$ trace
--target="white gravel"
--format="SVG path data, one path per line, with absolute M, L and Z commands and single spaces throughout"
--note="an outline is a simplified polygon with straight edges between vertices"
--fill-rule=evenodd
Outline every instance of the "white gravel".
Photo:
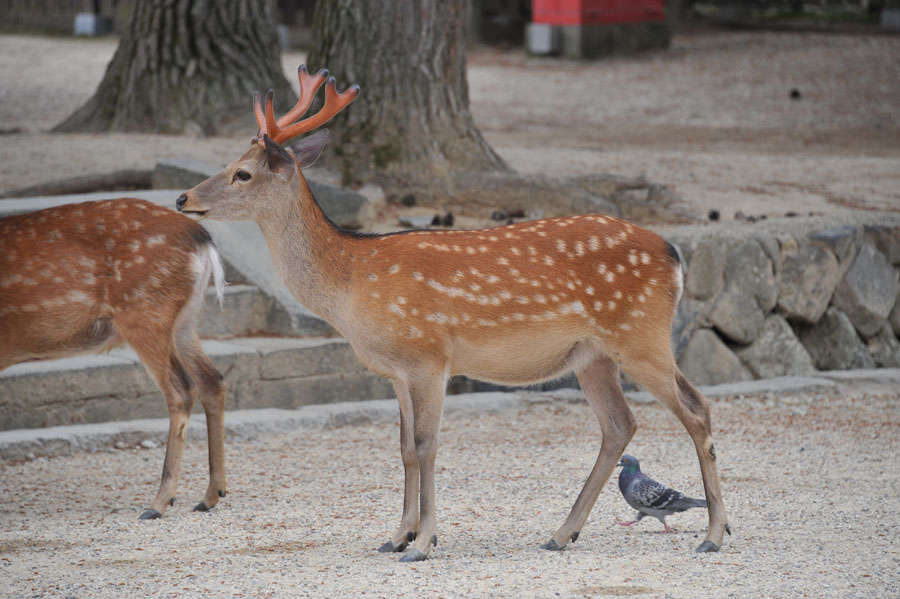
M 230 494 L 209 514 L 190 512 L 206 485 L 205 444 L 193 442 L 186 451 L 179 501 L 160 521 L 136 520 L 155 492 L 164 448 L 129 449 L 0 465 L 0 596 L 5 597 L 420 597 L 600 597 L 637 595 L 650 598 L 743 597 L 894 597 L 900 564 L 900 481 L 898 475 L 900 392 L 885 385 L 853 385 L 835 396 L 802 394 L 715 400 L 713 416 L 725 497 L 733 532 L 719 554 L 694 554 L 707 525 L 704 511 L 696 509 L 668 519 L 677 532 L 661 536 L 658 522 L 647 520 L 627 530 L 614 524 L 632 515 L 612 480 L 603 492 L 581 537 L 562 552 L 550 553 L 539 548 L 566 516 L 599 448 L 599 429 L 585 404 L 559 400 L 491 413 L 455 412 L 445 417 L 438 460 L 439 544 L 425 563 L 400 564 L 396 555 L 375 552 L 400 518 L 402 477 L 396 424 L 349 426 L 299 434 L 281 432 L 226 444 Z M 652 404 L 633 406 L 641 427 L 629 448 L 650 475 L 694 496 L 703 494 L 695 456 L 684 429 L 665 408 Z

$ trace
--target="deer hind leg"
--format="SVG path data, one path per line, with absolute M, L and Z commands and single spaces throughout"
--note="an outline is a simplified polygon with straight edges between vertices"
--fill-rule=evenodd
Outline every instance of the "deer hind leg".
M 203 500 L 194 507 L 194 511 L 206 511 L 215 506 L 220 498 L 225 496 L 226 492 L 225 454 L 224 445 L 225 429 L 224 422 L 226 395 L 226 388 L 222 376 L 203 351 L 195 334 L 191 330 L 188 339 L 180 353 L 197 387 L 198 395 L 205 413 L 208 433 L 208 445 L 210 480 Z
M 159 490 L 149 509 L 142 513 L 141 519 L 160 518 L 168 506 L 173 504 L 181 467 L 183 448 L 187 433 L 190 412 L 193 404 L 194 383 L 176 350 L 172 327 L 162 323 L 151 327 L 152 322 L 137 321 L 143 316 L 137 315 L 133 318 L 117 318 L 117 326 L 121 335 L 135 351 L 163 393 L 169 414 L 169 427 L 166 453 Z
M 414 424 L 413 408 L 409 388 L 404 381 L 397 379 L 392 382 L 398 398 L 400 413 L 400 435 L 401 453 L 404 470 L 404 492 L 403 511 L 400 524 L 387 542 L 378 549 L 379 552 L 401 552 L 415 539 L 419 524 L 419 465 L 414 438 Z
M 560 550 L 569 542 L 577 539 L 603 487 L 606 483 L 637 428 L 634 417 L 628 405 L 619 381 L 617 365 L 608 357 L 601 354 L 580 370 L 576 371 L 576 375 L 590 405 L 599 420 L 602 433 L 601 447 L 594 466 L 563 525 L 542 548 L 550 550 Z
M 437 526 L 435 491 L 435 464 L 446 382 L 446 376 L 436 373 L 429 376 L 421 376 L 410 381 L 408 385 L 412 409 L 412 426 L 413 440 L 418 466 L 419 492 L 419 522 L 415 540 L 400 561 L 408 562 L 424 560 L 437 540 L 436 534 Z
M 728 526 L 716 463 L 716 455 L 711 433 L 712 428 L 708 401 L 684 376 L 677 367 L 670 351 L 664 355 L 642 356 L 622 364 L 635 380 L 669 408 L 684 425 L 693 441 L 699 461 L 708 505 L 709 527 L 705 538 L 696 552 L 718 551 L 722 544 L 724 533 Z

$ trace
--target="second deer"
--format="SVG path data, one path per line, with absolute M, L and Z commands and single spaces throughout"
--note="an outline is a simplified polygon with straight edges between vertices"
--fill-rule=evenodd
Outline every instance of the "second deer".
M 191 409 L 197 395 L 205 411 L 208 431 L 210 480 L 204 498 L 194 509 L 208 511 L 225 495 L 224 432 L 225 388 L 222 377 L 200 346 L 195 324 L 212 276 L 221 304 L 224 282 L 222 265 L 209 233 L 200 225 L 175 212 L 139 199 L 119 199 L 71 204 L 0 219 L 0 370 L 21 362 L 105 351 L 124 342 L 132 347 L 164 395 L 170 418 L 166 454 L 159 490 L 149 509 L 142 512 L 141 519 L 159 518 L 174 501 Z
M 399 400 L 401 422 L 400 441 L 405 483 L 402 521 L 380 551 L 407 551 L 401 561 L 423 560 L 436 542 L 435 463 L 446 384 L 449 376 L 460 374 L 500 384 L 525 385 L 553 379 L 574 371 L 600 423 L 602 439 L 598 458 L 568 517 L 543 548 L 556 551 L 577 539 L 600 492 L 637 428 L 619 383 L 620 366 L 676 414 L 691 436 L 699 459 L 709 511 L 709 528 L 698 552 L 719 550 L 727 524 L 713 445 L 708 401 L 679 371 L 669 344 L 672 320 L 683 289 L 683 267 L 675 249 L 657 234 L 610 216 L 594 215 L 542 219 L 487 230 L 421 231 L 382 235 L 358 235 L 341 230 L 328 219 L 311 193 L 300 169 L 312 163 L 321 152 L 327 132 L 317 132 L 284 149 L 280 144 L 320 126 L 357 97 L 357 86 L 337 94 L 333 77 L 327 80 L 325 105 L 320 113 L 294 124 L 305 113 L 327 74 L 323 71 L 312 77 L 300 66 L 301 97 L 296 107 L 276 121 L 271 90 L 264 110 L 257 95 L 254 102 L 259 132 L 248 151 L 222 171 L 179 197 L 177 208 L 198 218 L 256 221 L 262 230 L 279 273 L 289 289 L 306 306 L 324 317 L 352 346 L 364 365 L 392 381 Z

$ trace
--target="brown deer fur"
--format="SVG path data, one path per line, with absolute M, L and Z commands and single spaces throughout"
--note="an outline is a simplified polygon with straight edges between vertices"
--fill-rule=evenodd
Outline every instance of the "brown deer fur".
M 683 268 L 675 250 L 658 235 L 617 218 L 595 215 L 552 218 L 475 231 L 423 231 L 373 236 L 349 234 L 330 223 L 310 192 L 300 169 L 317 157 L 325 138 L 321 132 L 305 138 L 288 151 L 262 133 L 245 155 L 179 198 L 177 207 L 199 218 L 256 221 L 262 230 L 279 273 L 295 297 L 334 326 L 371 370 L 391 379 L 397 392 L 401 418 L 401 453 L 405 471 L 404 506 L 400 524 L 381 551 L 401 551 L 413 542 L 403 561 L 424 560 L 436 538 L 434 467 L 446 381 L 455 373 L 502 384 L 529 384 L 552 379 L 574 370 L 600 423 L 602 438 L 598 459 L 567 519 L 544 548 L 559 549 L 577 538 L 597 497 L 635 431 L 636 424 L 618 382 L 619 365 L 674 412 L 686 427 L 698 452 L 709 509 L 710 528 L 698 551 L 718 550 L 727 524 L 712 444 L 708 402 L 678 371 L 670 346 L 671 323 L 682 289 Z
M 218 255 L 206 230 L 188 218 L 143 200 L 120 199 L 66 205 L 0 220 L 0 370 L 20 362 L 104 351 L 124 342 L 131 345 L 163 393 L 171 417 L 166 455 L 158 494 L 141 518 L 158 518 L 174 500 L 189 417 L 195 394 L 199 396 L 206 414 L 209 439 L 210 484 L 197 510 L 209 510 L 226 491 L 224 460 L 224 417 L 225 387 L 221 376 L 201 348 L 194 325 L 212 274 L 221 300 L 224 279 Z

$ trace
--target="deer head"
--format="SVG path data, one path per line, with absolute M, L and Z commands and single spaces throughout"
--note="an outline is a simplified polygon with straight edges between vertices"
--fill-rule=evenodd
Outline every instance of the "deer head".
M 229 220 L 262 220 L 277 213 L 279 199 L 290 201 L 300 194 L 308 195 L 308 187 L 300 169 L 313 165 L 321 153 L 328 134 L 327 130 L 321 130 L 283 148 L 283 143 L 318 128 L 352 102 L 359 95 L 359 87 L 354 85 L 341 93 L 337 93 L 335 80 L 324 68 L 311 77 L 304 64 L 297 69 L 301 92 L 297 104 L 287 113 L 276 121 L 273 108 L 274 90 L 267 91 L 264 109 L 258 92 L 254 93 L 253 108 L 259 131 L 251 141 L 251 148 L 237 160 L 227 165 L 224 170 L 180 196 L 175 204 L 178 210 L 194 217 Z M 306 113 L 323 82 L 325 86 L 325 104 L 319 112 L 298 122 L 293 122 Z

